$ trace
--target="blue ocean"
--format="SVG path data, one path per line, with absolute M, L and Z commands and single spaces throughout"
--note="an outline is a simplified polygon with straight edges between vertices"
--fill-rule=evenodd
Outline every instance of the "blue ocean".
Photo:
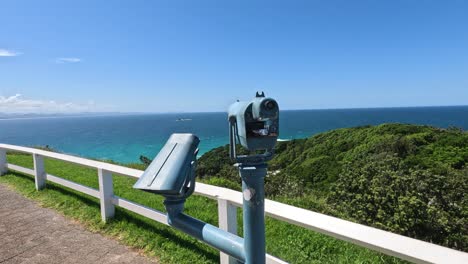
M 192 133 L 198 135 L 201 141 L 200 146 L 200 155 L 216 147 L 228 144 L 228 125 L 226 113 L 184 113 L 182 114 L 138 114 L 99 116 L 58 117 L 18 119 L 8 119 L 0 120 L 0 142 L 25 146 L 48 146 L 61 152 L 86 157 L 100 159 L 110 159 L 122 163 L 139 162 L 139 156 L 144 155 L 152 158 L 157 154 L 171 134 L 179 132 Z M 468 130 L 468 106 L 455 106 L 453 107 L 419 107 L 397 108 L 349 109 L 323 110 L 307 110 L 281 111 L 280 116 L 280 138 L 285 140 L 308 137 L 318 133 L 339 128 L 367 125 L 374 125 L 391 122 L 429 125 L 445 128 L 453 126 Z

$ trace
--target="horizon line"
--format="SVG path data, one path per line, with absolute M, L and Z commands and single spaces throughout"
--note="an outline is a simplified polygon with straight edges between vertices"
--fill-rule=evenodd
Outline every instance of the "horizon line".
M 62 112 L 50 113 L 42 113 L 14 112 L 0 112 L 0 119 L 8 119 L 1 116 L 2 115 L 9 116 L 28 115 L 33 115 L 25 118 L 29 118 L 52 117 L 56 115 L 61 116 L 72 116 L 93 115 L 124 115 L 147 114 L 186 114 L 209 113 L 223 113 L 227 111 L 197 111 L 189 112 L 191 111 L 175 112 L 153 112 L 131 111 L 127 112 L 121 111 L 108 111 L 106 112 L 74 112 L 66 113 Z M 416 106 L 394 106 L 372 107 L 354 107 L 332 108 L 313 108 L 285 109 L 280 109 L 280 111 L 312 111 L 335 110 L 357 110 L 380 109 L 387 109 L 410 108 L 426 108 L 449 107 L 468 107 L 468 103 L 467 105 L 438 105 Z

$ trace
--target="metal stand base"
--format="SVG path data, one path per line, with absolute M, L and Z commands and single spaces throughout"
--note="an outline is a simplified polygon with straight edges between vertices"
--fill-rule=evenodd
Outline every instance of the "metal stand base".
M 185 200 L 184 198 L 176 198 L 166 197 L 164 204 L 167 210 L 168 224 L 244 262 L 248 264 L 264 264 L 266 260 L 265 255 L 265 229 L 264 206 L 264 179 L 267 173 L 267 165 L 264 163 L 253 165 L 239 164 L 239 172 L 242 179 L 243 203 L 244 239 L 184 214 L 183 212 Z
M 253 165 L 239 164 L 239 172 L 242 179 L 243 201 L 244 242 L 245 258 L 247 264 L 265 264 L 265 229 L 264 206 L 264 179 L 267 173 L 267 164 L 261 164 Z

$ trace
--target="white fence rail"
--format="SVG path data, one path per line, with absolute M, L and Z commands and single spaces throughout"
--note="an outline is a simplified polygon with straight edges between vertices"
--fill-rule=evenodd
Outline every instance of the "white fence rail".
M 81 192 L 100 199 L 102 221 L 113 217 L 116 205 L 167 225 L 166 214 L 131 201 L 126 200 L 113 194 L 112 173 L 131 177 L 139 178 L 143 171 L 106 163 L 68 155 L 31 148 L 4 144 L 0 144 L 0 175 L 10 170 L 16 171 L 34 176 L 37 190 L 44 188 L 46 180 Z M 468 263 L 468 253 L 459 251 L 362 225 L 281 203 L 265 199 L 265 212 L 267 216 L 362 246 L 389 255 L 398 257 L 402 259 L 417 263 Z M 242 194 L 237 191 L 201 183 L 197 183 L 195 193 L 218 201 L 219 227 L 237 235 L 237 207 L 242 207 Z M 44 162 L 45 157 L 64 161 L 97 169 L 99 180 L 99 190 L 95 189 L 46 173 Z M 6 154 L 8 150 L 32 154 L 34 161 L 34 170 L 8 163 Z M 222 253 L 220 257 L 220 263 L 235 263 L 233 259 Z M 286 262 L 267 254 L 267 263 L 286 263 Z

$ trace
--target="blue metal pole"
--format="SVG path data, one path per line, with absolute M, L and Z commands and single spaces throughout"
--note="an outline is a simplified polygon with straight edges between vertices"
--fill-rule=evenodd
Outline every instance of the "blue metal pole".
M 242 179 L 243 201 L 244 242 L 245 263 L 250 264 L 265 264 L 265 231 L 264 208 L 264 179 L 267 173 L 267 165 L 265 164 L 250 165 L 240 164 L 239 169 L 240 175 Z
M 182 213 L 184 205 L 185 199 L 178 200 L 166 199 L 164 202 L 168 215 L 168 224 L 183 232 L 188 234 L 227 254 L 232 256 L 243 262 L 245 261 L 244 243 L 244 239 L 235 235 L 220 229 L 219 228 L 196 219 Z

